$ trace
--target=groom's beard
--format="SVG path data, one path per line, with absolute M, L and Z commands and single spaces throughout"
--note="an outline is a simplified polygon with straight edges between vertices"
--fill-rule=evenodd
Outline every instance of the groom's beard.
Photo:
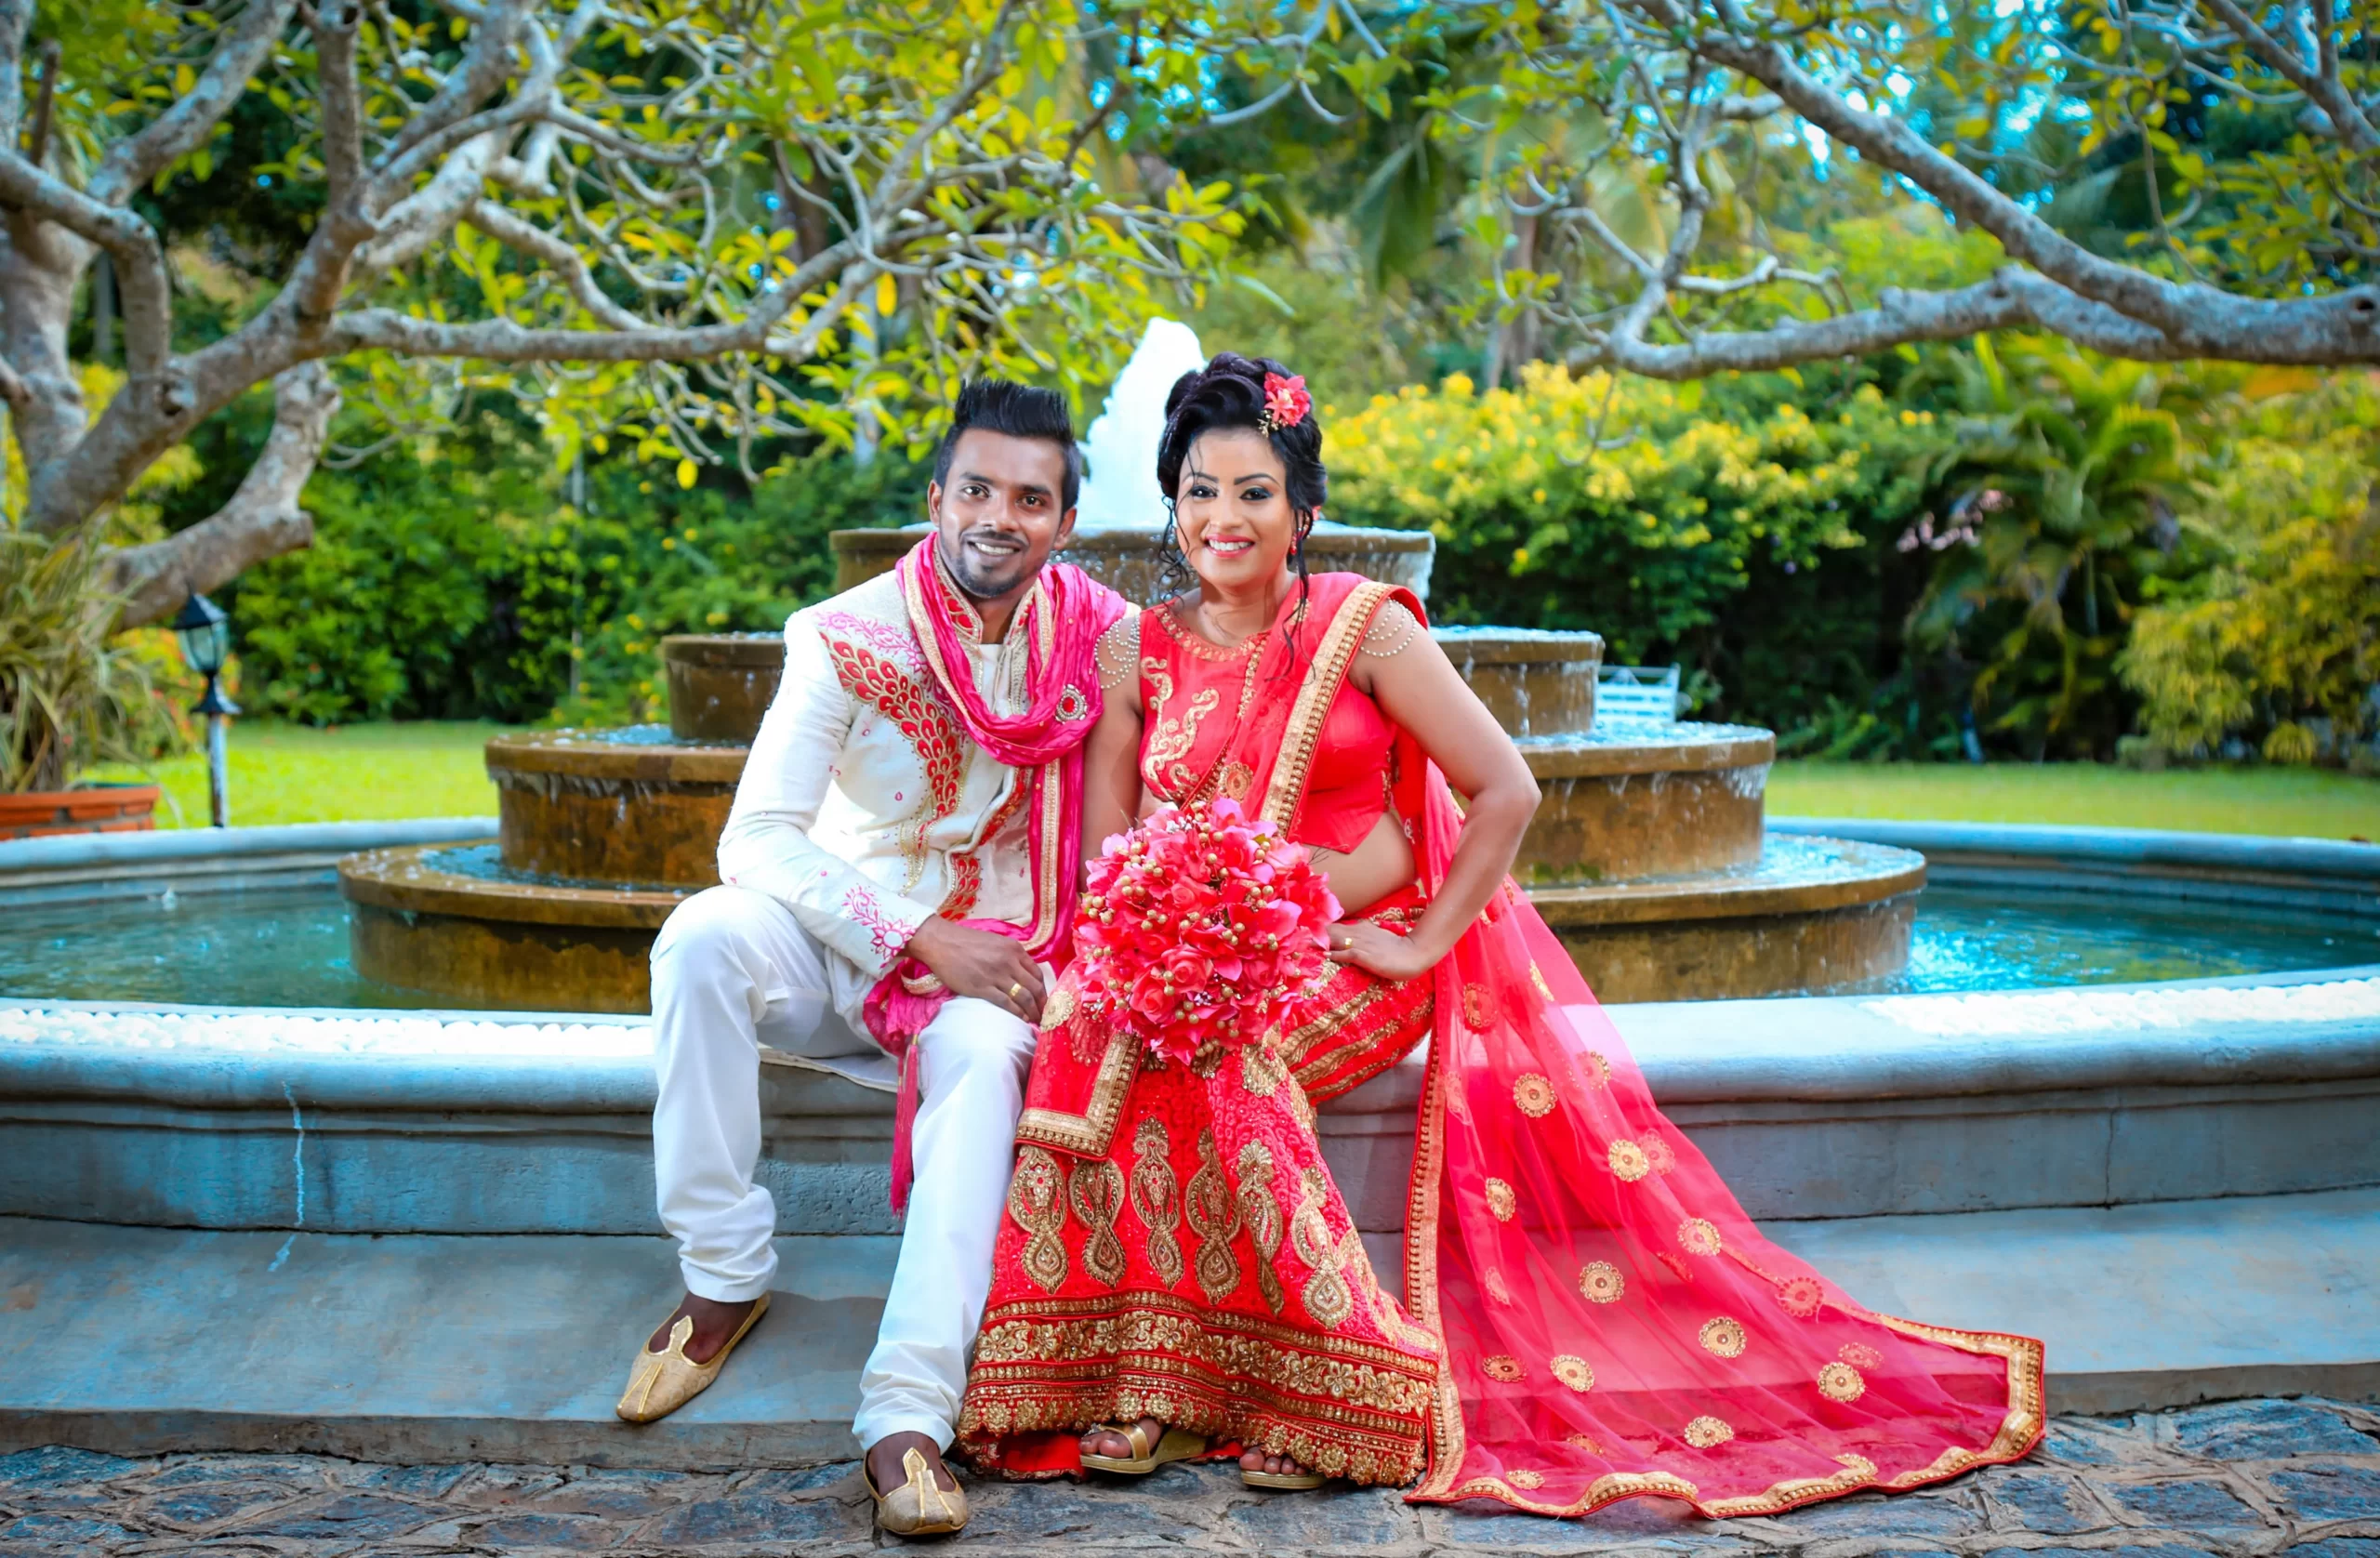
M 1005 596 L 1029 581 L 1041 564 L 1024 537 L 985 527 L 963 532 L 957 546 L 945 548 L 945 562 L 954 581 L 967 595 L 981 600 Z

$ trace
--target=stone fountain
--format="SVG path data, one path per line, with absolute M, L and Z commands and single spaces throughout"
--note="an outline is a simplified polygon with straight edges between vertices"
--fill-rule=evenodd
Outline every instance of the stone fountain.
M 1603 642 L 1595 634 L 1483 627 L 1435 630 L 1436 639 L 1526 754 L 1545 795 L 1514 871 L 1606 1001 L 1755 996 L 1846 986 L 1893 972 L 1904 964 L 1924 859 L 1908 850 L 1764 831 L 1764 793 L 1775 742 L 1765 729 L 1686 722 L 1597 722 L 1593 702 Z M 498 843 L 367 852 L 341 864 L 358 971 L 466 1007 L 636 1012 L 647 1007 L 646 957 L 654 933 L 679 900 L 716 881 L 714 852 L 747 749 L 782 670 L 782 639 L 756 634 L 666 638 L 661 647 L 671 711 L 669 724 L 502 736 L 487 744 L 486 764 L 500 791 Z M 1085 442 L 1091 468 L 1079 505 L 1084 521 L 1063 556 L 1135 601 L 1165 593 L 1157 543 L 1163 512 L 1152 474 L 1164 387 L 1204 358 L 1185 326 L 1155 321 Z M 1307 541 L 1310 568 L 1355 572 L 1428 595 L 1435 544 L 1429 534 L 1323 524 Z M 926 532 L 919 526 L 833 533 L 839 590 L 884 572 Z

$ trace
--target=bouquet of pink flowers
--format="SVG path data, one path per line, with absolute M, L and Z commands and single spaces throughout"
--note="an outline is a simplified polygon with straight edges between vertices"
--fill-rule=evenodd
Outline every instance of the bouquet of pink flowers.
M 1152 1054 L 1183 1063 L 1213 1045 L 1240 1046 L 1257 1039 L 1328 974 L 1328 931 L 1341 908 L 1302 847 L 1283 840 L 1269 823 L 1249 819 L 1232 799 L 1193 808 L 1165 807 L 1107 841 L 1091 867 L 1075 931 L 1079 1022 L 1119 1025 L 1138 1035 Z

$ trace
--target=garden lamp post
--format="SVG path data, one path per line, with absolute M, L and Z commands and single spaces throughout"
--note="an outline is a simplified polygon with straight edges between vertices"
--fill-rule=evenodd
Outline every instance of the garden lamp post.
M 229 655 L 228 614 L 200 594 L 192 593 L 171 625 L 187 665 L 205 679 L 204 694 L 192 710 L 208 720 L 207 742 L 211 826 L 228 826 L 227 737 L 230 719 L 240 711 L 234 704 L 221 693 L 218 680 Z

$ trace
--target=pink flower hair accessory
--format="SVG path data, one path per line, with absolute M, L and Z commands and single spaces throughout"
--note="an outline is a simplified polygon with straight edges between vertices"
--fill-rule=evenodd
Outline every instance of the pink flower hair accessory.
M 1264 405 L 1260 416 L 1260 425 L 1267 434 L 1299 425 L 1311 414 L 1312 403 L 1302 376 L 1285 376 L 1268 372 L 1264 381 Z

